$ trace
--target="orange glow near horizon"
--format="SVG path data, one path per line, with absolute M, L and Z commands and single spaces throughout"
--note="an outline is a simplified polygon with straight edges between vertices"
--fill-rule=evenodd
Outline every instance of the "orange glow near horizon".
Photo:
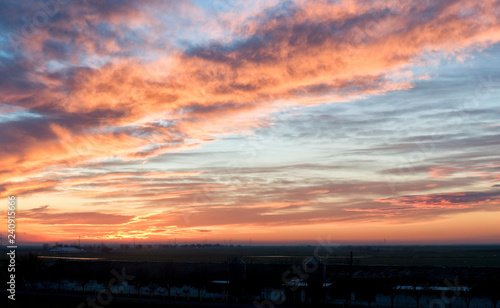
M 190 241 L 249 241 L 268 243 L 307 243 L 329 237 L 337 243 L 379 243 L 383 237 L 394 243 L 500 243 L 500 173 L 498 68 L 500 64 L 500 15 L 497 0 L 417 1 L 286 1 L 266 0 L 246 3 L 170 2 L 153 0 L 144 2 L 79 2 L 57 7 L 58 12 L 31 36 L 22 31 L 23 16 L 33 16 L 40 7 L 11 1 L 1 7 L 0 74 L 0 201 L 14 194 L 19 199 L 18 229 L 22 242 L 99 241 L 140 241 L 163 242 L 175 239 Z

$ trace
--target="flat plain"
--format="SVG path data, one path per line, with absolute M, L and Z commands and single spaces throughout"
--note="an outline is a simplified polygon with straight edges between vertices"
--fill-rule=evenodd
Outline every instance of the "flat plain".
M 33 253 L 44 259 L 49 260 L 59 258 L 95 258 L 105 260 L 134 261 L 158 261 L 193 262 L 224 263 L 234 256 L 239 257 L 247 263 L 269 263 L 273 264 L 286 263 L 299 263 L 314 256 L 318 256 L 328 264 L 346 264 L 350 262 L 351 251 L 353 264 L 366 265 L 404 265 L 427 266 L 500 266 L 500 245 L 494 245 L 412 246 L 332 246 L 328 247 L 308 245 L 296 246 L 245 246 L 233 245 L 219 246 L 198 244 L 190 245 L 158 245 L 130 246 L 126 248 L 118 246 L 110 246 L 103 252 L 100 246 L 81 246 L 85 252 L 77 254 L 63 254 L 53 253 L 35 246 L 19 249 L 19 254 Z

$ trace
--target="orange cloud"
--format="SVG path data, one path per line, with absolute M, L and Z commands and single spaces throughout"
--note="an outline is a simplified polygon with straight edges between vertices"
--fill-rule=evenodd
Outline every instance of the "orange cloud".
M 38 138 L 16 144 L 16 152 L 2 152 L 2 165 L 15 165 L 22 173 L 53 165 L 75 163 L 115 156 L 124 159 L 142 159 L 186 146 L 187 138 L 205 142 L 221 134 L 242 132 L 257 126 L 266 125 L 266 121 L 254 122 L 255 117 L 263 117 L 272 112 L 274 104 L 306 104 L 336 101 L 410 88 L 413 77 L 408 68 L 430 52 L 445 52 L 455 56 L 472 48 L 482 48 L 500 40 L 500 31 L 494 1 L 473 2 L 464 0 L 451 3 L 416 3 L 347 1 L 338 3 L 307 1 L 290 5 L 287 11 L 271 9 L 245 24 L 245 37 L 239 42 L 195 47 L 161 56 L 149 64 L 137 59 L 120 59 L 99 67 L 74 69 L 66 76 L 30 74 L 31 82 L 45 86 L 9 103 L 40 112 L 48 118 L 39 122 L 47 132 L 47 139 Z M 150 23 L 156 28 L 160 25 L 148 10 L 138 10 L 135 4 L 128 3 L 121 6 L 83 8 L 91 25 L 101 17 L 112 25 L 125 25 L 132 28 Z M 86 48 L 87 56 L 96 53 L 112 54 L 117 50 L 115 36 L 99 37 L 92 30 L 88 36 L 78 35 L 81 40 L 71 43 L 78 48 L 102 41 L 104 49 Z M 41 29 L 28 52 L 36 57 L 42 54 L 42 45 L 50 40 L 48 28 Z M 57 26 L 68 27 L 61 22 L 68 22 L 80 30 L 90 27 L 78 19 L 72 20 L 57 21 Z M 83 7 L 74 6 L 67 13 L 71 15 Z M 32 132 L 22 130 L 23 139 L 28 139 Z M 60 44 L 67 44 L 66 38 L 60 36 Z M 153 2 L 143 5 L 164 5 Z
M 110 160 L 121 162 L 139 162 L 169 152 L 190 150 L 229 134 L 238 134 L 269 125 L 269 116 L 283 106 L 298 106 L 345 101 L 413 88 L 413 81 L 429 77 L 426 73 L 415 75 L 412 68 L 426 65 L 429 54 L 464 59 L 474 50 L 480 50 L 500 41 L 500 27 L 496 0 L 420 2 L 346 0 L 338 2 L 324 1 L 305 1 L 289 2 L 275 6 L 263 4 L 264 10 L 241 14 L 229 13 L 222 18 L 232 18 L 225 28 L 218 26 L 214 38 L 226 32 L 234 39 L 202 40 L 181 45 L 172 41 L 163 14 L 178 14 L 184 17 L 201 16 L 200 10 L 191 3 L 158 1 L 110 3 L 94 2 L 69 4 L 62 13 L 21 45 L 22 49 L 12 54 L 12 62 L 1 67 L 0 112 L 28 111 L 40 117 L 0 123 L 0 184 L 0 196 L 56 191 L 80 198 L 110 200 L 126 207 L 157 208 L 159 212 L 152 216 L 106 213 L 75 212 L 73 223 L 83 225 L 90 221 L 84 215 L 102 222 L 109 220 L 120 228 L 92 235 L 111 238 L 138 235 L 127 226 L 137 221 L 147 224 L 140 232 L 145 237 L 155 234 L 170 234 L 182 228 L 186 232 L 198 232 L 200 226 L 211 227 L 239 222 L 243 224 L 301 223 L 328 219 L 342 221 L 380 217 L 378 208 L 361 208 L 345 209 L 317 201 L 336 189 L 319 185 L 310 189 L 259 186 L 261 201 L 240 192 L 252 188 L 252 184 L 230 185 L 208 182 L 201 171 L 94 173 L 72 176 L 54 176 L 68 168 L 104 164 Z M 390 204 L 384 215 L 401 215 L 403 209 L 467 209 L 498 203 L 497 193 L 448 193 L 375 199 L 376 203 Z M 43 209 L 48 224 L 70 224 L 71 214 Z M 429 168 L 429 177 L 448 177 L 464 171 L 455 165 Z M 487 166 L 475 166 L 475 175 L 498 181 L 498 175 Z M 353 183 L 337 189 L 356 194 L 369 183 Z M 41 224 L 41 213 L 34 211 L 28 218 Z M 198 197 L 202 188 L 220 193 L 207 196 Z M 375 183 L 371 189 L 378 193 L 386 183 Z M 348 211 L 368 214 L 357 219 Z M 190 29 L 187 20 L 181 26 L 186 34 Z M 16 13 L 24 12 L 25 5 L 13 8 Z M 1 14 L 19 15 L 9 10 Z

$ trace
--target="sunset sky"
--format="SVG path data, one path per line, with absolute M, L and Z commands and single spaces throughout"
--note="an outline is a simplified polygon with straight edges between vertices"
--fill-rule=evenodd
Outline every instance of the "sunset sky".
M 500 0 L 399 1 L 383 0 L 307 1 L 77 1 L 60 0 L 12 1 L 0 3 L 0 196 L 6 211 L 8 195 L 18 197 L 17 229 L 20 242 L 38 242 L 107 240 L 126 244 L 136 239 L 146 242 L 195 241 L 253 243 L 384 243 L 464 243 L 500 243 Z M 5 215 L 0 224 L 5 239 L 7 229 Z

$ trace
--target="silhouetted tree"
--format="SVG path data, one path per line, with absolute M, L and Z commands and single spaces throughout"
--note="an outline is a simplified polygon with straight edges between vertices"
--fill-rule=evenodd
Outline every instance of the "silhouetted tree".
M 167 264 L 163 268 L 160 273 L 160 284 L 166 288 L 167 290 L 167 295 L 169 299 L 171 296 L 171 288 L 175 281 L 174 273 L 172 267 Z
M 399 285 L 396 279 L 389 277 L 385 276 L 387 277 L 384 277 L 380 287 L 381 289 L 381 293 L 385 295 L 389 296 L 391 303 L 391 308 L 394 308 L 394 300 L 400 290 L 397 289 L 398 285 Z
M 198 270 L 196 270 L 193 276 L 192 285 L 196 287 L 198 291 L 198 297 L 201 302 L 202 299 L 201 294 L 201 290 L 206 286 L 207 280 L 207 273 L 206 264 L 204 263 L 200 265 L 202 267 Z
M 149 289 L 151 293 L 151 297 L 152 299 L 155 293 L 160 287 L 159 283 L 155 281 L 151 281 L 148 286 Z
M 494 308 L 497 308 L 497 305 L 500 300 L 500 294 L 496 293 L 495 294 L 491 294 L 490 297 L 490 301 L 491 299 Z
M 357 281 L 355 286 L 356 290 L 356 294 L 360 299 L 365 300 L 368 302 L 368 307 L 371 307 L 371 303 L 376 300 L 376 290 L 377 284 L 372 280 L 365 280 L 363 281 Z
M 471 301 L 473 297 L 473 292 L 469 291 L 463 291 L 462 293 L 461 291 L 460 297 L 464 302 L 466 304 L 466 308 L 469 308 L 470 306 Z
M 39 259 L 37 255 L 30 252 L 29 254 L 23 255 L 18 256 L 16 270 L 18 271 L 18 275 L 21 279 L 20 280 L 24 287 L 26 286 L 26 283 L 28 283 L 36 288 L 38 282 L 40 278 L 40 272 L 43 266 L 41 259 Z
M 128 282 L 135 287 L 137 292 L 137 294 L 140 298 L 142 296 L 142 292 L 143 292 L 142 288 L 147 285 L 149 284 L 149 282 L 148 269 L 141 266 L 136 266 L 132 272 L 135 277 L 132 281 Z
M 86 285 L 90 282 L 91 277 L 88 268 L 86 268 L 85 264 L 79 263 L 77 272 L 75 277 L 75 281 L 79 287 L 80 286 L 82 289 L 82 291 L 85 295 L 85 289 Z
M 42 281 L 42 284 L 45 290 L 49 290 L 49 289 L 53 282 L 50 276 L 46 276 L 48 277 L 44 277 Z
M 420 308 L 420 299 L 427 289 L 427 280 L 424 276 L 420 275 L 415 275 L 413 278 L 413 282 L 411 288 L 412 289 L 408 292 L 410 296 L 414 298 L 416 302 L 416 308 Z

